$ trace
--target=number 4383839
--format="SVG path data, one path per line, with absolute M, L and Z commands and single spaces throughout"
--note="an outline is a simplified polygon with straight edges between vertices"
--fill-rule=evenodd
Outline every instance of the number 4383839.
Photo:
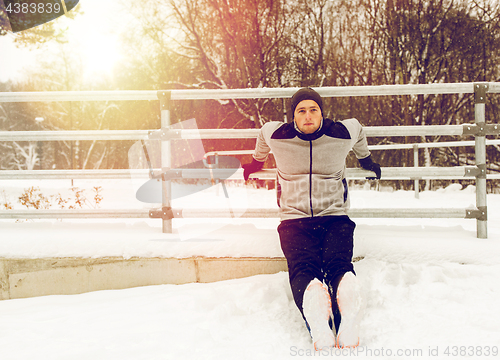
M 444 354 L 448 356 L 472 356 L 477 357 L 486 356 L 484 357 L 493 356 L 498 356 L 499 352 L 497 346 L 449 346 L 445 349 Z
M 17 14 L 22 14 L 20 13 L 27 14 L 29 13 L 34 14 L 40 14 L 47 13 L 45 14 L 57 13 L 61 12 L 61 5 L 57 3 L 38 3 L 32 2 L 34 3 L 9 3 L 6 8 L 5 11 L 10 14 L 12 13 Z

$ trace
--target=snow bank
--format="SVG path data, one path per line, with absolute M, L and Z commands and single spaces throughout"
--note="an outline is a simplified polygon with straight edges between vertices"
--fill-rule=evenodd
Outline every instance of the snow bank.
M 433 264 L 404 264 L 373 259 L 363 259 L 356 264 L 356 271 L 362 281 L 366 303 L 365 316 L 361 324 L 361 344 L 356 350 L 343 352 L 333 349 L 329 352 L 314 353 L 310 339 L 301 317 L 293 302 L 286 273 L 259 276 L 210 284 L 166 285 L 114 291 L 106 291 L 70 296 L 53 296 L 0 302 L 0 342 L 3 357 L 7 359 L 135 359 L 287 359 L 316 357 L 335 358 L 391 358 L 440 359 L 451 358 L 445 354 L 456 352 L 452 358 L 471 358 L 460 354 L 492 353 L 499 344 L 500 327 L 497 300 L 499 296 L 500 266 L 462 265 L 453 263 Z
M 358 219 L 355 240 L 356 271 L 363 285 L 366 310 L 361 327 L 361 344 L 356 350 L 314 353 L 308 333 L 293 302 L 286 273 L 260 276 L 209 284 L 165 285 L 124 290 L 106 291 L 70 296 L 53 296 L 0 302 L 0 345 L 4 359 L 200 359 L 287 359 L 319 357 L 332 358 L 409 358 L 422 359 L 497 358 L 500 341 L 500 313 L 498 306 L 500 275 L 500 203 L 498 195 L 489 195 L 489 239 L 476 239 L 475 220 L 451 219 Z M 275 219 L 236 219 L 212 233 L 187 241 L 180 241 L 176 234 L 162 234 L 158 220 L 78 220 L 21 222 L 1 221 L 0 257 L 103 256 L 281 256 Z M 474 203 L 474 193 L 469 190 L 448 189 L 436 192 L 424 192 L 418 201 L 411 192 L 351 191 L 352 207 L 466 207 Z M 135 198 L 125 188 L 110 182 L 104 189 L 104 207 L 130 207 Z M 261 207 L 274 206 L 274 191 L 246 190 L 250 206 Z M 194 226 L 192 220 L 185 220 L 176 226 Z M 12 195 L 21 184 L 13 184 L 8 193 Z

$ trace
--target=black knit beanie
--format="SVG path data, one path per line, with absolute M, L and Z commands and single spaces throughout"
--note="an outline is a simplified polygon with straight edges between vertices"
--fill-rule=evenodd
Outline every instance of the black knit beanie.
M 306 100 L 311 100 L 315 101 L 318 105 L 321 111 L 321 112 L 323 116 L 323 105 L 321 96 L 314 90 L 310 88 L 302 88 L 299 90 L 292 96 L 291 103 L 292 116 L 294 116 L 294 113 L 297 106 L 301 101 Z

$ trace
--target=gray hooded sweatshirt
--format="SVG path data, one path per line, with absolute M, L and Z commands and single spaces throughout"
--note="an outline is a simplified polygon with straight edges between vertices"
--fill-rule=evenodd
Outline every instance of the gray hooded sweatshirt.
M 277 166 L 277 180 L 278 202 L 281 220 L 285 220 L 319 216 L 340 215 L 346 215 L 349 208 L 349 200 L 347 184 L 345 178 L 346 158 L 351 148 L 358 159 L 364 159 L 370 155 L 365 134 L 360 123 L 355 119 L 349 119 L 336 122 L 329 119 L 323 119 L 321 126 L 317 131 L 311 134 L 303 134 L 293 123 L 271 122 L 267 123 L 262 127 L 257 139 L 256 148 L 253 156 L 256 161 L 264 162 L 272 150 Z

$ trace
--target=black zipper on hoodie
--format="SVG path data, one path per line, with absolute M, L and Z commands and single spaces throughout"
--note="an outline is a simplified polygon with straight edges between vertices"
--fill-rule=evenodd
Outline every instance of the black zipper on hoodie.
M 311 217 L 314 217 L 313 205 L 312 200 L 312 166 L 313 166 L 312 162 L 313 158 L 312 149 L 312 140 L 309 140 L 310 146 L 310 160 L 309 179 L 309 191 L 310 205 Z

